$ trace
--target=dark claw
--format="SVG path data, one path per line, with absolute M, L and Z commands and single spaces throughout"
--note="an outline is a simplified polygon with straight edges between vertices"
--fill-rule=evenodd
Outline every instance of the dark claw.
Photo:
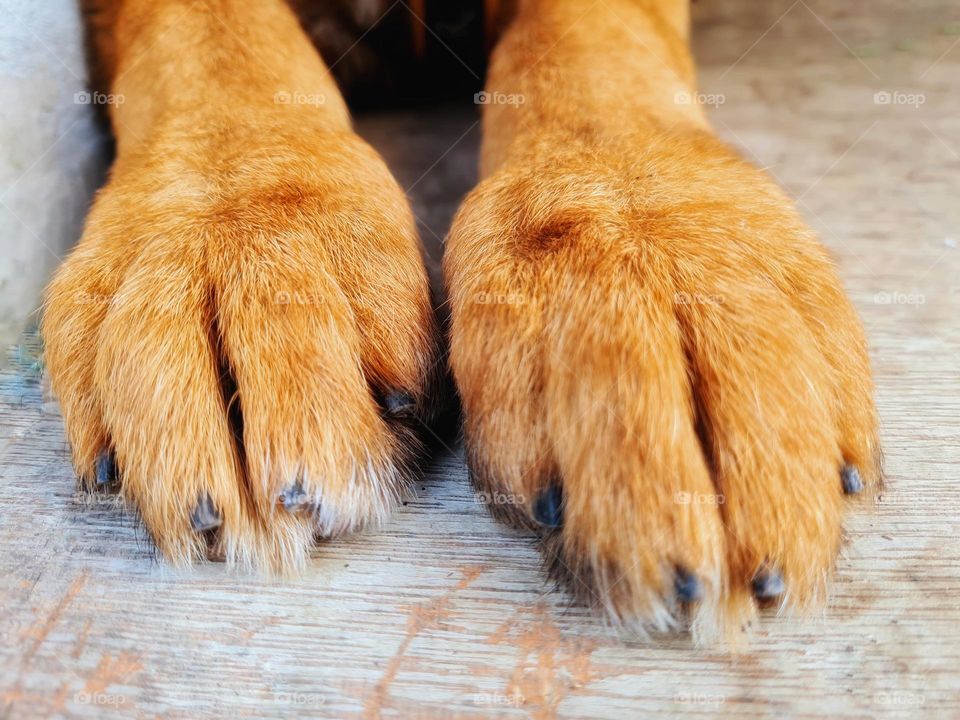
M 844 493 L 848 495 L 856 494 L 862 491 L 864 486 L 859 471 L 855 466 L 847 465 L 841 471 L 841 476 Z
M 98 488 L 104 488 L 110 485 L 115 481 L 117 476 L 115 459 L 112 452 L 104 451 L 97 457 L 95 464 L 95 482 Z
M 754 595 L 758 600 L 767 600 L 775 598 L 781 595 L 785 592 L 785 586 L 784 581 L 780 573 L 773 571 L 767 571 L 761 570 L 755 577 L 752 583 L 752 587 Z
M 674 588 L 679 601 L 688 603 L 695 602 L 701 599 L 702 595 L 702 587 L 698 579 L 691 573 L 683 569 L 678 569 L 674 581 Z
M 533 508 L 533 515 L 536 521 L 545 527 L 554 528 L 559 528 L 563 522 L 563 509 L 562 505 L 563 501 L 562 491 L 559 485 L 552 485 L 539 496 L 534 503 Z
M 308 495 L 304 489 L 302 480 L 298 480 L 293 484 L 289 486 L 281 492 L 278 498 L 279 503 L 289 512 L 293 513 L 312 508 L 312 498 Z
M 220 526 L 222 522 L 222 518 L 209 495 L 204 495 L 195 508 L 190 518 L 191 525 L 194 531 L 201 532 L 212 530 Z
M 416 407 L 416 402 L 413 396 L 409 393 L 402 391 L 388 393 L 384 395 L 380 403 L 385 417 L 392 418 L 405 418 L 414 416 Z

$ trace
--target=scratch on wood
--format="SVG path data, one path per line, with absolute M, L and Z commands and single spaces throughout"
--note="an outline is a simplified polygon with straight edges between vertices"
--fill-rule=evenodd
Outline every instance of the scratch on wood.
M 599 643 L 588 640 L 571 640 L 564 637 L 553 620 L 549 608 L 542 602 L 528 608 L 521 608 L 490 635 L 488 642 L 494 644 L 508 644 L 516 648 L 518 653 L 516 664 L 505 689 L 505 696 L 517 705 L 530 707 L 531 717 L 546 720 L 557 717 L 558 705 L 571 691 L 589 684 L 596 676 L 590 657 Z M 524 620 L 523 615 L 533 615 L 529 620 Z
M 102 656 L 92 675 L 85 681 L 84 692 L 93 695 L 103 693 L 112 685 L 121 681 L 125 682 L 140 672 L 143 668 L 140 656 L 125 652 L 121 652 L 115 660 L 108 655 Z
M 89 578 L 90 570 L 84 570 L 71 584 L 64 595 L 43 622 L 27 631 L 26 636 L 33 638 L 33 642 L 24 654 L 22 662 L 24 670 L 34 655 L 46 639 L 65 611 L 72 603 L 82 590 Z
M 84 570 L 71 584 L 61 598 L 47 615 L 32 626 L 23 635 L 24 640 L 32 637 L 32 641 L 24 652 L 21 659 L 16 682 L 0 696 L 5 706 L 9 708 L 15 703 L 27 701 L 32 696 L 23 692 L 23 676 L 28 669 L 32 660 L 53 629 L 60 620 L 67 609 L 81 592 L 89 578 L 90 570 Z M 66 695 L 65 686 L 61 686 L 60 690 L 54 698 L 55 710 L 61 709 Z M 30 701 L 36 703 L 35 699 Z
M 71 655 L 74 659 L 78 659 L 86 645 L 89 634 L 92 624 L 92 619 L 88 619 L 84 624 L 83 628 L 77 638 L 73 651 Z
M 468 587 L 485 570 L 485 566 L 468 566 L 462 569 L 463 576 L 457 584 L 440 597 L 430 601 L 414 605 L 409 608 L 406 627 L 406 633 L 397 650 L 389 662 L 385 671 L 367 700 L 364 711 L 364 717 L 373 720 L 380 717 L 383 704 L 389 692 L 390 686 L 395 678 L 406 653 L 413 640 L 425 629 L 438 627 L 449 616 L 454 595 Z

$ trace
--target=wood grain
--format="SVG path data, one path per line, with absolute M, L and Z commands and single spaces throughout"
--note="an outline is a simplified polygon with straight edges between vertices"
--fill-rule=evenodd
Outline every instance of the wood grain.
M 960 717 L 960 419 L 960 205 L 956 201 L 960 163 L 960 15 L 945 0 L 905 4 L 754 3 L 740 1 L 699 3 L 696 33 L 704 92 L 723 97 L 711 116 L 722 135 L 778 177 L 831 248 L 868 328 L 877 378 L 888 481 L 881 501 L 849 516 L 845 549 L 827 608 L 814 618 L 764 618 L 743 647 L 694 650 L 683 636 L 653 643 L 619 637 L 544 582 L 532 540 L 491 521 L 467 485 L 460 448 L 441 451 L 410 501 L 387 528 L 324 546 L 302 578 L 286 582 L 232 575 L 216 564 L 181 574 L 159 563 L 147 538 L 111 498 L 76 494 L 59 412 L 35 363 L 41 351 L 33 334 L 11 352 L 12 367 L 0 377 L 0 685 L 3 717 L 424 717 L 634 718 L 662 713 L 672 717 Z M 383 151 L 414 199 L 435 279 L 443 236 L 456 203 L 473 181 L 479 129 L 470 106 L 365 118 L 359 127 Z M 924 103 L 883 102 L 876 92 L 922 94 Z

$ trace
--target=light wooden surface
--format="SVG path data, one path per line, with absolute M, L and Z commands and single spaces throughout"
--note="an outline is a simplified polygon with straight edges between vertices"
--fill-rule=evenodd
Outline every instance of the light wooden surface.
M 944 0 L 917 3 L 731 2 L 700 3 L 696 35 L 704 92 L 724 95 L 712 117 L 720 133 L 780 178 L 833 251 L 871 336 L 889 486 L 875 508 L 848 518 L 848 541 L 827 608 L 813 619 L 765 618 L 742 650 L 696 650 L 682 637 L 650 644 L 618 637 L 545 583 L 532 540 L 494 523 L 471 495 L 458 447 L 438 456 L 411 501 L 385 529 L 324 546 L 302 579 L 286 582 L 234 576 L 215 564 L 181 575 L 158 562 L 148 539 L 111 501 L 76 494 L 60 417 L 33 363 L 39 350 L 34 336 L 10 351 L 14 364 L 0 379 L 0 717 L 431 717 L 635 718 L 649 715 L 759 717 L 960 717 L 960 319 L 960 9 Z M 413 198 L 434 262 L 455 202 L 471 183 L 479 128 L 472 107 L 368 118 L 360 127 L 383 150 Z M 922 105 L 894 95 L 890 104 L 874 102 L 875 92 L 923 94 Z

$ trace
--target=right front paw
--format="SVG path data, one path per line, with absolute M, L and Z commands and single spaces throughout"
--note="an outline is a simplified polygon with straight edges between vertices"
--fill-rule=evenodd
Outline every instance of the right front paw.
M 403 194 L 375 152 L 353 134 L 321 132 L 306 138 L 302 130 L 271 127 L 236 138 L 202 169 L 176 137 L 155 143 L 133 158 L 120 158 L 91 212 L 83 238 L 47 290 L 43 331 L 53 388 L 59 397 L 78 475 L 88 487 L 115 485 L 140 515 L 162 553 L 177 564 L 208 556 L 282 571 L 302 564 L 316 536 L 336 535 L 384 518 L 402 494 L 417 447 L 414 421 L 427 419 L 437 348 L 427 280 L 412 218 Z

